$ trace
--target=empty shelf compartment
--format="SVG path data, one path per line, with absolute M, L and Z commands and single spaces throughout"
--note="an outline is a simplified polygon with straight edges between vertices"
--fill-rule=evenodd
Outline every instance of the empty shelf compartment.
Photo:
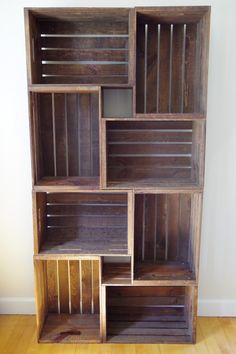
M 193 211 L 200 207 L 201 199 L 200 194 L 196 193 L 172 193 L 168 194 L 135 194 L 135 201 L 134 258 L 134 279 L 151 281 L 154 280 L 178 280 L 180 281 L 195 280 L 195 265 L 196 245 L 195 240 L 199 237 L 196 226 L 196 221 L 191 218 Z
M 35 149 L 34 162 L 36 174 L 35 179 L 36 184 L 41 185 L 61 185 L 78 186 L 82 188 L 89 187 L 94 188 L 99 186 L 99 122 L 98 91 L 94 91 L 86 93 L 32 93 L 31 98 L 34 108 L 32 116 L 32 125 Z
M 103 104 L 102 106 L 103 108 L 102 116 L 105 118 L 128 118 L 132 117 L 133 113 L 133 90 L 130 88 L 105 88 L 102 90 Z
M 143 188 L 147 187 L 168 186 L 193 185 L 198 184 L 202 173 L 199 167 L 199 157 L 201 153 L 199 133 L 203 128 L 204 123 L 188 121 L 143 121 L 108 121 L 106 125 L 107 147 L 107 185 L 113 187 L 131 188 L 138 187 Z
M 127 220 L 128 216 L 127 193 L 108 193 L 99 192 L 95 193 L 37 193 L 36 198 L 36 202 L 38 213 L 38 235 L 37 246 L 41 254 L 87 254 L 108 255 L 119 254 L 124 255 L 128 253 L 127 230 Z
M 120 284 L 122 285 L 131 284 L 131 257 L 125 256 L 127 257 L 119 257 L 113 256 L 111 257 L 103 257 L 102 270 L 102 283 L 108 285 L 115 285 Z
M 116 9 L 85 9 L 74 9 L 69 10 L 67 9 L 58 9 L 53 13 L 45 9 L 34 11 L 30 9 L 29 20 L 31 27 L 30 36 L 29 40 L 32 45 L 31 54 L 34 58 L 31 69 L 32 83 L 59 84 L 123 84 L 128 83 L 128 61 L 129 39 L 129 9 L 120 9 L 118 14 Z
M 191 334 L 191 322 L 193 315 L 193 304 L 194 288 L 189 287 L 157 287 L 155 286 L 149 287 L 125 286 L 123 287 L 107 287 L 106 295 L 107 327 L 107 341 L 116 343 L 189 343 L 193 341 Z
M 55 343 L 75 343 L 79 342 L 86 343 L 96 343 L 101 341 L 100 336 L 100 318 L 99 295 L 100 261 L 85 259 L 81 260 L 35 260 L 36 287 L 39 295 L 37 304 L 38 308 L 38 313 L 39 331 L 38 336 L 39 342 L 46 343 L 54 342 Z
M 193 8 L 185 8 L 178 12 L 174 8 L 167 12 L 163 9 L 138 9 L 137 14 L 136 43 L 137 47 L 136 66 L 136 109 L 137 113 L 199 113 L 204 114 L 206 111 L 206 83 L 205 69 L 208 47 L 209 25 L 206 21 L 209 15 L 209 8 L 205 7 L 200 8 L 197 14 Z

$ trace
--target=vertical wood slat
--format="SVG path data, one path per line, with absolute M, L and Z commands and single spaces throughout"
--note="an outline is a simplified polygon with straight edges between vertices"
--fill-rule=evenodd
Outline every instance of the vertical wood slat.
M 99 135 L 99 103 L 98 101 L 99 99 L 97 94 L 92 93 L 91 96 L 91 104 L 90 108 L 91 122 L 91 156 L 92 154 L 91 159 L 92 167 L 90 175 L 93 176 L 98 176 L 99 174 L 100 157 L 99 156 L 99 140 L 100 142 Z
M 178 216 L 179 210 L 179 195 L 177 194 L 171 194 L 169 195 L 168 196 L 168 255 L 167 259 L 170 260 L 177 260 L 178 256 L 179 246 L 179 214 Z
M 190 225 L 191 203 L 191 196 L 187 194 L 183 194 L 179 196 L 180 200 L 179 207 L 179 245 L 178 260 L 185 262 L 188 260 L 188 254 L 190 238 Z
M 92 276 L 91 261 L 87 260 L 83 260 L 81 263 L 82 269 L 82 313 L 85 314 L 90 314 L 92 309 L 91 307 L 92 303 Z
M 135 60 L 136 42 L 135 44 L 136 38 L 136 20 L 135 9 L 130 9 L 129 14 L 129 51 L 128 58 L 129 62 L 128 71 L 128 80 L 129 84 L 134 84 L 135 82 Z
M 170 80 L 169 82 L 170 56 L 170 25 L 166 24 L 161 24 L 160 29 L 160 54 L 159 52 L 160 58 L 159 71 L 158 76 L 159 74 L 159 113 L 164 113 L 169 112 L 169 92 L 170 88 L 169 86 Z
M 67 150 L 67 145 L 66 136 L 67 134 L 65 121 L 66 123 L 65 108 L 65 94 L 59 94 L 61 93 L 57 94 L 53 94 L 54 96 L 54 108 L 53 117 L 55 133 L 56 156 L 55 157 L 56 162 L 55 166 L 56 172 L 56 176 L 66 176 L 67 174 L 67 170 L 66 166 L 67 166 L 66 160 L 67 158 L 66 154 Z
M 143 113 L 144 111 L 144 99 L 145 93 L 144 89 L 145 75 L 145 25 L 143 24 L 139 24 L 138 22 L 137 27 L 137 45 L 136 72 L 136 109 L 137 113 Z
M 142 236 L 143 230 L 142 232 L 143 224 L 142 226 L 143 214 L 143 195 L 141 194 L 137 194 L 135 197 L 135 213 L 134 232 L 135 237 L 134 248 L 135 262 L 140 262 L 142 259 Z
M 144 246 L 145 244 L 144 251 L 144 260 L 153 261 L 154 261 L 154 251 L 155 241 L 154 243 L 155 238 L 156 224 L 155 203 L 155 194 L 147 194 L 146 197 L 145 219 Z
M 80 112 L 79 117 L 80 121 L 79 122 L 79 135 L 80 147 L 79 151 L 80 157 L 79 155 L 80 161 L 80 176 L 88 176 L 90 175 L 91 167 L 91 149 L 89 148 L 91 143 L 91 137 L 90 133 L 91 129 L 90 104 L 90 96 L 87 94 L 85 94 L 80 96 L 79 103 L 79 108 Z
M 173 27 L 172 55 L 172 69 L 171 92 L 171 112 L 176 113 L 180 112 L 181 114 L 183 111 L 183 89 L 184 67 L 184 55 L 185 51 L 184 44 L 185 40 L 184 39 L 185 32 L 184 29 L 184 24 L 174 24 Z
M 52 98 L 52 128 L 53 146 L 53 160 L 54 172 L 54 176 L 57 176 L 57 163 L 56 146 L 56 130 L 55 113 L 55 96 L 53 92 L 51 96 Z
M 133 258 L 134 240 L 134 194 L 131 190 L 128 194 L 127 199 L 128 197 L 128 208 L 127 206 L 128 212 L 127 218 L 128 232 L 128 254 L 132 256 Z
M 107 290 L 106 286 L 102 285 L 101 284 L 100 299 L 100 305 L 101 309 L 100 320 L 100 328 L 102 340 L 104 342 L 106 341 L 107 333 L 107 322 L 106 305 L 106 301 L 107 293 L 106 295 Z
M 74 93 L 70 93 L 72 94 L 67 94 L 67 117 L 70 119 L 67 119 L 68 137 L 68 172 L 69 176 L 75 176 L 79 175 L 78 167 L 79 163 L 78 148 L 78 128 L 77 103 L 78 95 Z
M 99 304 L 99 280 L 100 266 L 99 261 L 91 261 L 92 267 L 92 290 L 93 288 L 92 294 L 93 300 L 92 298 L 93 304 L 93 313 L 98 315 L 100 307 Z
M 99 131 L 100 137 L 100 143 L 101 141 L 100 150 L 100 186 L 102 189 L 107 187 L 107 137 L 106 124 L 107 124 L 105 119 L 101 119 L 101 115 L 100 117 L 100 127 Z
M 167 195 L 163 194 L 159 194 L 161 195 L 157 195 L 157 199 L 156 210 L 157 214 L 156 233 L 156 261 L 165 261 L 166 239 L 166 210 Z
M 57 313 L 59 312 L 58 303 L 58 295 L 59 297 L 58 290 L 58 280 L 57 269 L 57 265 L 56 261 L 50 260 L 47 261 L 47 282 L 48 296 L 47 300 L 48 304 L 48 308 L 49 312 L 53 313 Z
M 75 261 L 71 260 L 70 263 L 70 284 L 71 304 L 71 313 L 80 313 L 80 298 L 81 294 L 80 285 L 80 276 L 79 261 Z
M 157 25 L 150 24 L 148 25 L 147 42 L 147 71 L 146 100 L 146 112 L 149 113 L 153 113 L 157 112 L 157 59 L 158 61 L 157 54 L 158 33 L 158 29 Z
M 69 313 L 69 290 L 68 271 L 68 262 L 65 260 L 61 260 L 59 261 L 58 261 L 59 281 L 59 286 L 60 306 L 60 313 Z
M 186 27 L 185 50 L 185 61 L 184 92 L 184 105 L 183 109 L 185 113 L 192 112 L 196 111 L 195 110 L 196 86 L 195 82 L 196 78 L 196 46 L 197 28 L 197 24 L 187 24 Z
M 53 99 L 53 94 L 48 94 L 44 93 L 39 96 L 39 122 L 41 133 L 41 145 L 43 148 L 41 152 L 42 156 L 42 170 L 41 172 L 42 176 L 55 176 L 55 168 L 54 155 L 55 157 L 54 146 L 53 125 L 53 118 L 52 120 L 53 112 L 52 105 Z
M 47 279 L 47 275 L 46 262 L 38 261 L 39 260 L 34 260 L 34 274 L 35 278 L 36 300 L 36 313 L 37 335 L 37 340 L 39 340 L 44 323 L 48 310 L 48 296 Z

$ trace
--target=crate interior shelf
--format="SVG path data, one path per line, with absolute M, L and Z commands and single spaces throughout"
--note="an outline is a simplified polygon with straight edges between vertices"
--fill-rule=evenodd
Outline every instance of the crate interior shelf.
M 202 202 L 204 170 L 210 6 L 194 6 L 190 7 L 83 8 L 25 8 L 26 47 L 32 166 L 34 241 L 34 260 L 36 292 L 37 340 L 42 343 L 194 343 L 196 339 L 197 292 L 198 284 Z
M 128 254 L 128 219 L 127 215 L 128 211 L 127 198 L 127 194 L 120 193 L 39 193 L 37 194 L 38 228 L 38 248 L 40 253 L 45 254 L 97 254 L 101 255 L 112 254 Z
M 107 185 L 121 187 L 156 187 L 162 185 L 173 186 L 198 184 L 202 178 L 202 173 L 200 164 L 202 151 L 199 145 L 199 131 L 204 129 L 204 122 L 186 121 L 170 121 L 141 120 L 137 121 L 108 121 L 106 125 L 107 157 Z

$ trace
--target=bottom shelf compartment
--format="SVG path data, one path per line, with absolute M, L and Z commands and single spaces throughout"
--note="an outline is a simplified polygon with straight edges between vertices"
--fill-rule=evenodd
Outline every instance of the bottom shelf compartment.
M 107 287 L 106 297 L 107 301 L 106 309 L 107 313 L 107 341 L 115 343 L 191 343 L 195 341 L 195 330 L 193 325 L 194 313 L 194 287 L 155 287 L 125 286 L 123 287 Z
M 39 341 L 42 343 L 76 343 L 80 342 L 95 343 L 100 341 L 100 335 L 99 314 L 85 314 L 87 315 L 75 314 L 71 315 L 65 314 L 57 315 L 59 314 L 49 314 L 46 319 L 44 325 Z
M 97 343 L 101 341 L 100 332 L 100 305 L 99 294 L 100 272 L 100 259 L 95 259 L 91 260 L 87 259 L 59 260 L 37 260 L 35 262 L 36 287 L 37 297 L 37 315 L 38 341 L 44 343 Z

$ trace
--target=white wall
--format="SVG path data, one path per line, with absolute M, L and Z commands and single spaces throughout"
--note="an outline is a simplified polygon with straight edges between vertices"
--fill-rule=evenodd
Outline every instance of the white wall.
M 208 118 L 207 137 L 206 173 L 200 276 L 200 301 L 199 314 L 204 315 L 236 315 L 236 283 L 235 279 L 236 265 L 236 189 L 234 184 L 236 180 L 236 119 L 234 107 L 236 96 L 235 88 L 236 46 L 235 40 L 236 26 L 236 4 L 235 0 L 195 1 L 182 1 L 178 0 L 164 1 L 118 0 L 112 3 L 117 6 L 135 6 L 148 5 L 152 6 L 171 5 L 212 5 L 211 38 L 209 74 Z M 0 117 L 1 121 L 0 130 L 0 233 L 0 313 L 29 313 L 34 311 L 33 269 L 32 262 L 33 247 L 32 243 L 31 182 L 26 77 L 23 7 L 56 6 L 80 6 L 80 1 L 60 1 L 40 0 L 34 1 L 10 0 L 2 2 L 0 28 L 1 40 L 0 73 Z M 89 6 L 109 6 L 112 2 L 91 0 Z

